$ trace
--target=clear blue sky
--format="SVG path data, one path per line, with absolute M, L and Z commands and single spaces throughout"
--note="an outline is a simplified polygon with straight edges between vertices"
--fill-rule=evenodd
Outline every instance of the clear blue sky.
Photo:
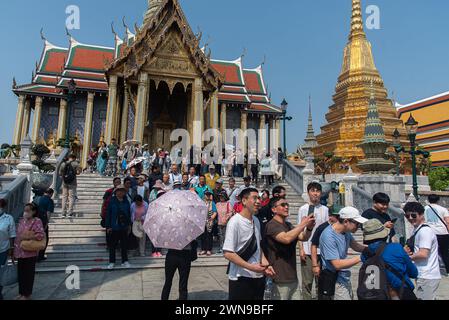
M 326 122 L 324 116 L 332 102 L 332 97 L 341 66 L 343 51 L 349 31 L 351 0 L 275 0 L 180 0 L 190 24 L 195 31 L 199 25 L 204 33 L 203 39 L 210 35 L 213 58 L 235 60 L 246 47 L 245 67 L 252 68 L 260 64 L 266 54 L 265 77 L 274 102 L 279 104 L 284 96 L 289 102 L 289 113 L 295 118 L 288 126 L 288 146 L 290 151 L 303 142 L 307 123 L 308 94 L 312 94 L 315 132 Z M 147 0 L 124 1 L 120 0 L 77 0 L 73 1 L 57 0 L 45 0 L 39 1 L 23 0 L 18 1 L 0 1 L 0 38 L 2 42 L 0 53 L 0 142 L 11 141 L 17 106 L 17 97 L 10 91 L 13 75 L 19 84 L 29 83 L 35 62 L 39 59 L 43 45 L 39 35 L 40 27 L 44 28 L 47 38 L 57 46 L 68 46 L 68 41 L 64 30 L 66 17 L 65 8 L 72 4 L 79 5 L 81 12 L 81 29 L 71 32 L 79 42 L 113 46 L 113 37 L 110 30 L 110 22 L 115 21 L 116 29 L 122 32 L 121 19 L 125 15 L 130 26 L 136 21 L 141 23 Z M 375 61 L 389 91 L 395 91 L 398 102 L 404 104 L 449 90 L 449 44 L 447 37 L 449 26 L 447 15 L 449 4 L 448 0 L 364 0 L 363 6 L 374 4 L 380 8 L 381 30 L 367 30 L 368 37 L 372 44 Z

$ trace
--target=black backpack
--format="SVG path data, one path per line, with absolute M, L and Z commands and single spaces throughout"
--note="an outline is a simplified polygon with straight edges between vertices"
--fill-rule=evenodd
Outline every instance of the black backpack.
M 75 170 L 72 165 L 71 162 L 67 162 L 64 169 L 63 176 L 63 182 L 66 184 L 70 184 L 74 182 L 76 178 L 76 174 Z
M 383 260 L 382 255 L 387 244 L 383 242 L 374 254 L 368 248 L 366 252 L 369 258 L 367 260 L 362 266 L 359 272 L 359 276 L 357 294 L 359 300 L 390 300 L 386 272 L 387 266 Z

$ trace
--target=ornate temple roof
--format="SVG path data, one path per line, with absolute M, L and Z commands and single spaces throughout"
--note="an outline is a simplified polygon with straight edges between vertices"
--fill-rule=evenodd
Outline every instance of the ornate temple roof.
M 114 35 L 114 47 L 109 47 L 80 43 L 69 34 L 69 48 L 54 46 L 42 35 L 44 42 L 44 48 L 31 83 L 21 86 L 13 85 L 13 91 L 17 94 L 22 93 L 31 94 L 62 95 L 62 89 L 66 87 L 69 80 L 74 79 L 78 89 L 104 92 L 108 90 L 108 84 L 106 78 L 106 72 L 118 66 L 137 50 L 146 34 L 155 29 L 156 22 L 160 15 L 162 7 L 171 1 L 165 0 L 154 0 L 148 2 L 148 10 L 145 16 L 144 25 L 140 28 L 135 26 L 137 35 L 131 32 L 123 19 L 124 36 L 120 37 L 115 31 L 112 24 L 112 31 Z M 205 49 L 198 49 L 197 55 L 202 56 L 197 63 L 206 65 L 210 58 L 210 71 L 208 75 L 221 76 L 224 80 L 219 90 L 219 102 L 244 105 L 247 109 L 257 112 L 282 113 L 281 109 L 271 104 L 264 80 L 262 66 L 252 69 L 244 69 L 242 57 L 232 61 L 211 59 L 210 55 L 205 55 Z M 175 8 L 178 20 L 187 22 L 178 1 L 171 0 Z M 193 44 L 198 44 L 187 23 L 181 28 L 185 38 L 194 39 Z

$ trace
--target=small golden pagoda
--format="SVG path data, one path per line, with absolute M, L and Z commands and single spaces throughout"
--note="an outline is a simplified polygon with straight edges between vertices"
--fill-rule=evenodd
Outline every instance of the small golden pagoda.
M 364 152 L 359 146 L 363 141 L 370 97 L 373 89 L 378 108 L 379 117 L 384 129 L 386 141 L 391 144 L 393 133 L 396 128 L 401 132 L 401 136 L 405 139 L 406 135 L 402 121 L 398 119 L 396 110 L 388 96 L 383 80 L 375 65 L 370 44 L 364 31 L 363 20 L 361 8 L 361 0 L 352 0 L 352 7 L 351 30 L 348 43 L 344 51 L 343 65 L 336 87 L 336 92 L 333 97 L 334 104 L 330 107 L 326 116 L 327 124 L 321 128 L 321 132 L 317 137 L 318 146 L 313 149 L 315 157 L 322 157 L 325 152 L 333 152 L 335 156 L 355 164 L 365 158 Z M 403 140 L 403 145 L 407 145 L 407 141 Z M 374 87 L 371 89 L 371 82 Z

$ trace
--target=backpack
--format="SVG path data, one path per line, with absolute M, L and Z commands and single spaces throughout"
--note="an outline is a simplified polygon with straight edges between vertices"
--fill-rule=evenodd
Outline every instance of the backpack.
M 387 244 L 386 243 L 382 243 L 374 254 L 368 249 L 367 253 L 368 257 L 367 261 L 364 263 L 359 272 L 357 295 L 359 300 L 390 300 L 386 271 L 387 267 L 382 257 L 382 255 Z
M 73 167 L 71 162 L 67 162 L 64 169 L 63 176 L 63 182 L 66 184 L 70 184 L 74 182 L 76 178 L 76 173 L 74 168 Z

